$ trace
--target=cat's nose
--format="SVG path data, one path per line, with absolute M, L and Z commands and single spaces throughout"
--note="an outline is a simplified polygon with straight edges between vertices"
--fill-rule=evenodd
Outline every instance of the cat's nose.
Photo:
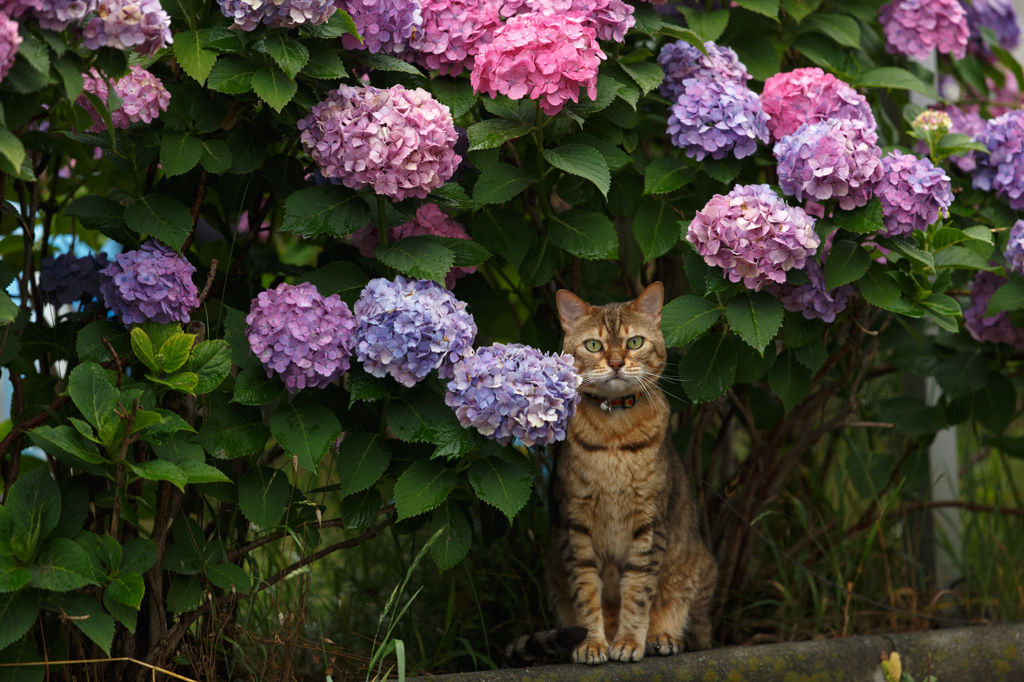
M 608 364 L 611 369 L 616 372 L 624 366 L 624 362 L 620 360 L 608 360 L 607 364 Z

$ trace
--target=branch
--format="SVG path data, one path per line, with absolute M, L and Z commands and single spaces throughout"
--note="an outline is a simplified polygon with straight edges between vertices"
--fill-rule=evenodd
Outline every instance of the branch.
M 216 259 L 211 260 L 210 272 L 209 270 L 207 281 L 198 299 L 199 306 L 202 306 L 209 295 L 214 281 L 218 263 Z
M 260 547 L 290 535 L 288 531 L 278 531 L 278 532 L 268 535 L 228 552 L 228 562 L 233 563 L 244 554 L 246 554 Z M 344 519 L 337 518 L 324 521 L 317 524 L 317 529 L 330 528 L 345 528 Z M 394 505 L 392 504 L 381 508 L 376 515 L 381 515 L 389 513 L 394 510 Z
M 111 354 L 114 360 L 117 374 L 116 387 L 120 390 L 122 383 L 122 373 L 120 357 L 109 341 L 106 337 L 101 337 L 101 342 L 104 346 Z
M 121 504 L 121 490 L 124 485 L 124 462 L 128 448 L 133 441 L 131 434 L 139 405 L 139 401 L 137 397 L 133 403 L 132 409 L 127 418 L 125 434 L 118 457 L 115 490 L 110 527 L 108 535 L 117 540 L 117 524 L 119 519 Z

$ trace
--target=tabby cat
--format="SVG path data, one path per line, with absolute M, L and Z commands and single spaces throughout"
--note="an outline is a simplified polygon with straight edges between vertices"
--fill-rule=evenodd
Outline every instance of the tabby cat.
M 594 665 L 608 660 L 639 661 L 646 655 L 673 655 L 686 649 L 705 650 L 711 643 L 710 601 L 717 579 L 717 565 L 699 534 L 697 513 L 686 472 L 670 438 L 668 403 L 656 383 L 666 363 L 666 349 L 660 326 L 664 288 L 659 281 L 648 286 L 634 302 L 592 306 L 564 289 L 555 296 L 565 336 L 562 352 L 572 354 L 583 382 L 580 388 L 583 398 L 568 425 L 567 437 L 556 452 L 550 492 L 551 543 L 547 555 L 547 580 L 552 603 L 563 625 L 586 627 L 587 636 L 572 650 L 572 661 Z

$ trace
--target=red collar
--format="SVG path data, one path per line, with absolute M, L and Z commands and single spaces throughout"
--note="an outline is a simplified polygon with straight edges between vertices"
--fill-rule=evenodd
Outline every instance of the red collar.
M 581 392 L 581 395 L 593 402 L 604 411 L 608 411 L 612 408 L 629 408 L 634 406 L 646 393 L 642 391 L 639 393 L 616 398 L 602 398 L 590 395 L 591 394 Z

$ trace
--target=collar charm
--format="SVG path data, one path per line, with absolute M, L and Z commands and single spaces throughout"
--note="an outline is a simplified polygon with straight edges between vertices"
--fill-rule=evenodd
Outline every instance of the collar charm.
M 645 392 L 638 393 L 617 398 L 602 398 L 591 395 L 587 393 L 580 393 L 585 397 L 597 405 L 602 410 L 608 412 L 613 408 L 621 408 L 625 409 L 635 406 L 639 399 L 645 395 Z

